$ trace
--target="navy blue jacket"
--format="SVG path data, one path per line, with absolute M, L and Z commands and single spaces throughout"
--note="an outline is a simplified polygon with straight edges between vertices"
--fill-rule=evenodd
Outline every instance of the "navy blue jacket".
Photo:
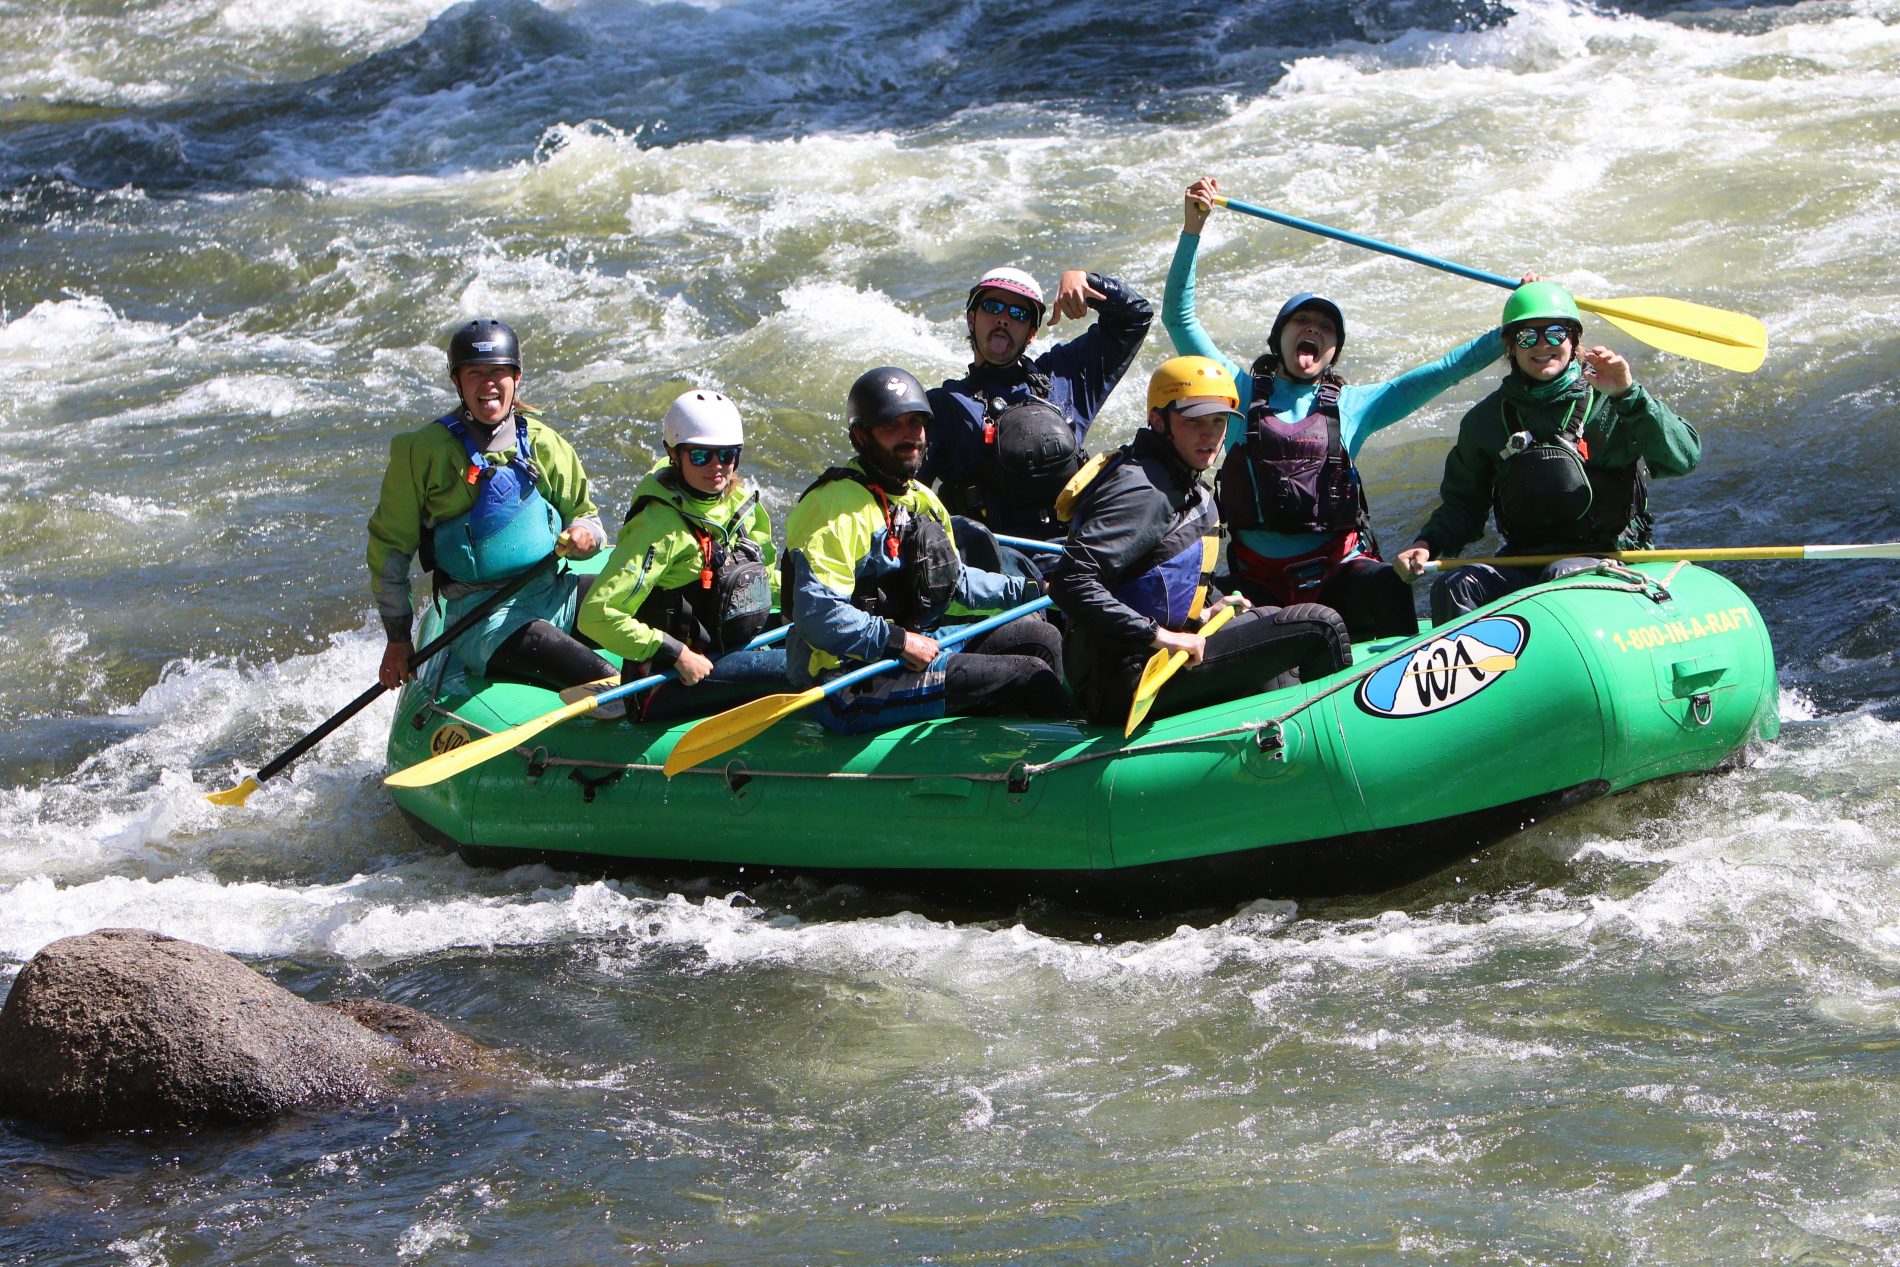
M 1048 379 L 1047 399 L 1067 416 L 1080 446 L 1092 422 L 1141 347 L 1154 317 L 1150 302 L 1117 279 L 1089 273 L 1088 284 L 1106 297 L 1088 302 L 1098 315 L 1092 326 L 1078 337 L 1054 346 L 1033 359 L 1025 358 L 1010 366 L 992 366 L 977 360 L 962 379 L 949 380 L 927 393 L 933 409 L 925 463 L 917 478 L 927 485 L 952 482 L 978 464 L 990 459 L 983 437 L 985 402 L 999 396 L 1009 405 L 1029 399 L 1031 372 Z

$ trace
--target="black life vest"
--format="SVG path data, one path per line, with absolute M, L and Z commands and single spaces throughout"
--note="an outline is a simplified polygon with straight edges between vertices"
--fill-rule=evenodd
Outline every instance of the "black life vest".
M 937 627 L 947 612 L 961 578 L 963 565 L 951 535 L 932 514 L 914 512 L 908 507 L 892 500 L 877 479 L 855 468 L 837 467 L 828 469 L 801 494 L 800 500 L 825 484 L 841 479 L 856 482 L 868 490 L 884 514 L 886 530 L 882 547 L 887 565 L 858 576 L 851 602 L 860 609 L 909 630 L 921 632 Z M 792 593 L 789 549 L 782 564 L 781 592 Z
M 1377 554 L 1371 539 L 1367 506 L 1359 476 L 1343 445 L 1339 412 L 1339 383 L 1322 380 L 1312 411 L 1295 423 L 1284 420 L 1269 407 L 1274 376 L 1256 369 L 1244 441 L 1229 451 L 1216 478 L 1217 498 L 1223 520 L 1230 528 L 1266 530 L 1290 534 L 1360 530 L 1366 552 Z
M 1519 425 L 1502 453 L 1493 486 L 1493 507 L 1499 531 L 1509 549 L 1529 553 L 1551 548 L 1613 548 L 1632 524 L 1638 525 L 1638 545 L 1647 544 L 1653 520 L 1648 510 L 1646 463 L 1640 458 L 1627 467 L 1591 466 L 1583 429 L 1608 399 L 1591 388 L 1580 411 L 1574 408 L 1562 427 L 1547 440 L 1533 441 L 1528 430 Z M 1514 419 L 1512 404 L 1503 401 L 1500 413 L 1509 427 Z
M 1220 524 L 1215 506 L 1197 482 L 1155 546 L 1108 588 L 1112 598 L 1169 630 L 1184 631 L 1199 617 L 1218 557 Z M 1105 475 L 1134 458 L 1127 447 L 1094 460 L 1063 490 L 1063 520 L 1068 521 L 1085 514 L 1091 492 Z
M 647 504 L 662 505 L 675 512 L 700 547 L 703 564 L 697 580 L 682 587 L 651 593 L 635 614 L 640 622 L 661 630 L 703 655 L 718 655 L 741 647 L 767 628 L 772 617 L 770 576 L 764 565 L 762 547 L 744 532 L 744 525 L 759 499 L 756 490 L 743 502 L 723 530 L 682 512 L 679 506 L 651 494 L 635 499 L 626 516 L 628 521 Z
M 1001 395 L 984 400 L 982 459 L 955 479 L 943 481 L 939 494 L 952 513 L 977 519 L 996 532 L 1050 540 L 1062 534 L 1053 509 L 1055 497 L 1086 459 L 1066 411 L 1050 401 L 1051 379 L 1034 370 L 1027 375 L 1030 398 L 1009 405 Z

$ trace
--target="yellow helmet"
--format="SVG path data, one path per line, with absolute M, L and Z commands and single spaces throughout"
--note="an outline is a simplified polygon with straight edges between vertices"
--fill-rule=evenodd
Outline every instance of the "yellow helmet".
M 1164 362 L 1151 376 L 1148 391 L 1148 408 L 1161 409 L 1185 397 L 1223 397 L 1233 409 L 1238 410 L 1238 391 L 1233 377 L 1225 367 L 1213 359 L 1200 356 L 1177 356 Z

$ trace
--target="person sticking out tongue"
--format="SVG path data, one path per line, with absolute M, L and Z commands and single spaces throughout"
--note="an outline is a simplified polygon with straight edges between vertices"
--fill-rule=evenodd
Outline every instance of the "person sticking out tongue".
M 1227 434 L 1228 452 L 1215 480 L 1222 518 L 1233 533 L 1228 561 L 1242 592 L 1257 602 L 1279 605 L 1318 602 L 1341 613 L 1354 640 L 1417 633 L 1418 623 L 1410 587 L 1379 555 L 1355 458 L 1368 437 L 1417 411 L 1447 388 L 1482 371 L 1503 352 L 1495 329 L 1479 334 L 1440 358 L 1379 384 L 1348 384 L 1338 370 L 1348 332 L 1340 305 L 1316 292 L 1297 293 L 1282 306 L 1269 332 L 1267 347 L 1246 370 L 1224 356 L 1195 316 L 1196 255 L 1220 182 L 1204 176 L 1186 188 L 1183 227 L 1164 293 L 1163 322 L 1179 354 L 1211 357 L 1229 369 L 1238 381 L 1240 413 Z

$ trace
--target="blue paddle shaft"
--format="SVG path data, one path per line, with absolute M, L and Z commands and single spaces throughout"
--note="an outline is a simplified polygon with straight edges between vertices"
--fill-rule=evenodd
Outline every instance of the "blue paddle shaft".
M 1507 289 L 1517 289 L 1519 280 L 1457 264 L 1432 256 L 1260 207 L 1237 199 L 1227 198 L 1222 204 L 1229 209 L 1299 230 L 1401 258 L 1471 279 Z
M 1044 596 L 990 617 L 975 624 L 957 629 L 937 640 L 940 650 L 949 650 L 975 637 L 1000 627 L 1014 620 L 1051 606 L 1053 600 Z M 823 685 L 821 697 L 828 696 L 848 686 L 901 665 L 901 659 L 891 658 L 871 663 L 843 675 Z
M 593 698 L 596 706 L 652 687 L 677 677 L 677 668 L 653 674 L 602 692 Z M 790 626 L 783 626 L 760 635 L 730 654 L 768 647 L 784 639 L 790 631 Z
M 1000 544 L 1028 552 L 1053 553 L 1062 553 L 1063 543 L 999 534 L 993 534 L 995 540 Z

